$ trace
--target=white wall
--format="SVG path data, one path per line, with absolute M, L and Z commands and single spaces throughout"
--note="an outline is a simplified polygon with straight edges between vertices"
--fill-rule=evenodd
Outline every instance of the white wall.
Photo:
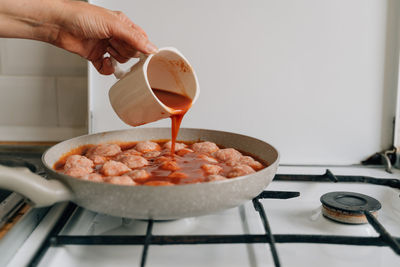
M 92 0 L 98 5 L 125 12 L 131 19 L 145 29 L 153 42 L 159 46 L 175 46 L 189 59 L 198 75 L 201 91 L 199 98 L 182 122 L 182 127 L 192 127 L 218 129 L 246 134 L 268 141 L 280 150 L 283 164 L 354 164 L 380 150 L 388 148 L 392 143 L 393 120 L 395 111 L 398 59 L 399 9 L 400 0 L 205 0 L 199 1 L 177 0 L 142 0 L 122 1 Z M 112 77 L 102 77 L 91 67 L 90 72 L 90 107 L 93 118 L 91 128 L 94 132 L 127 127 L 114 114 L 108 100 L 107 91 L 116 80 Z M 149 126 L 169 126 L 169 120 L 162 120 Z
M 12 39 L 0 39 L 0 141 L 40 141 L 61 140 L 87 132 L 87 65 L 86 61 L 78 56 L 44 43 L 30 40 Z

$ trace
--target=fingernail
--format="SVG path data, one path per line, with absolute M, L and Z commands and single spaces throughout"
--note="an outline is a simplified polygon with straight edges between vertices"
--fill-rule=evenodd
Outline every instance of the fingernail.
M 115 72 L 115 67 L 112 62 L 111 59 L 112 58 L 107 58 L 106 62 L 105 63 L 109 69 L 110 68 L 111 68 L 110 73 L 111 71 L 111 74 Z
M 152 43 L 149 41 L 146 46 L 146 49 L 148 53 L 154 53 L 158 52 L 158 48 Z
M 104 62 L 107 68 L 108 67 L 113 67 L 113 65 L 110 58 L 108 56 L 104 61 Z

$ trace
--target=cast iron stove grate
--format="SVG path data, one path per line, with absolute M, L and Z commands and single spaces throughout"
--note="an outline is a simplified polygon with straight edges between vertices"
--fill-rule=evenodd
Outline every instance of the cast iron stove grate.
M 376 237 L 347 236 L 335 235 L 317 235 L 295 234 L 272 234 L 267 217 L 267 213 L 259 199 L 288 199 L 300 196 L 300 192 L 282 191 L 264 191 L 253 200 L 253 205 L 261 220 L 266 234 L 221 235 L 152 235 L 153 221 L 148 220 L 146 235 L 124 236 L 112 236 L 100 235 L 94 236 L 74 235 L 60 235 L 61 231 L 66 224 L 73 213 L 78 207 L 74 204 L 70 203 L 46 238 L 42 245 L 30 262 L 29 266 L 37 266 L 46 252 L 51 246 L 55 247 L 65 245 L 143 245 L 143 249 L 140 266 L 145 266 L 147 257 L 147 253 L 150 245 L 188 245 L 211 244 L 238 244 L 261 243 L 269 243 L 272 256 L 275 266 L 281 266 L 275 243 L 309 243 L 366 246 L 386 246 L 391 248 L 396 254 L 400 255 L 400 237 L 395 237 L 391 236 L 375 217 L 368 211 L 364 211 L 365 216 L 370 224 L 380 236 Z M 324 175 L 295 175 L 277 174 L 273 180 L 287 181 L 328 182 L 366 183 L 390 187 L 400 189 L 400 180 L 394 179 L 385 179 L 362 176 L 356 176 L 334 175 L 328 168 Z

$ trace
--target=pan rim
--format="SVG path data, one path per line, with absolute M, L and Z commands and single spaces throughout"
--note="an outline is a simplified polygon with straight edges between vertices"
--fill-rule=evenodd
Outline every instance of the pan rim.
M 171 129 L 168 127 L 150 127 L 146 128 L 137 128 L 117 130 L 107 131 L 96 133 L 83 135 L 62 141 L 47 149 L 42 155 L 41 160 L 46 170 L 51 176 L 55 176 L 60 175 L 67 179 L 73 179 L 83 183 L 86 183 L 102 185 L 107 185 L 108 187 L 121 188 L 152 188 L 152 190 L 156 190 L 154 188 L 178 188 L 195 186 L 196 187 L 200 187 L 203 185 L 213 184 L 232 183 L 232 182 L 250 178 L 254 173 L 237 177 L 231 178 L 225 180 L 206 182 L 185 184 L 165 185 L 152 186 L 150 185 L 142 185 L 138 186 L 126 185 L 113 184 L 102 182 L 97 182 L 85 180 L 64 174 L 58 172 L 48 165 L 45 159 L 46 155 L 52 150 L 59 145 L 86 137 L 92 137 L 112 133 L 134 131 L 138 129 L 167 130 Z M 265 141 L 251 136 L 238 133 L 211 129 L 197 128 L 183 127 L 182 130 L 186 129 L 191 130 L 205 131 L 232 134 L 246 138 L 248 138 L 263 142 L 264 143 L 271 147 L 276 154 L 276 157 L 272 163 L 271 163 L 265 168 L 256 172 L 259 173 L 266 172 L 275 167 L 279 163 L 280 155 L 279 151 L 275 147 L 269 143 Z

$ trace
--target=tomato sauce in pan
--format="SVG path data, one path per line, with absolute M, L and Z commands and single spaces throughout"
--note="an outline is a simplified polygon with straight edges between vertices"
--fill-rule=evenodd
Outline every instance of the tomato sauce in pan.
M 110 161 L 121 163 L 122 161 L 120 155 L 133 150 L 139 153 L 134 155 L 141 158 L 146 158 L 147 164 L 138 168 L 134 168 L 115 175 L 117 178 L 123 176 L 128 177 L 134 181 L 133 185 L 172 185 L 193 183 L 206 182 L 228 179 L 247 174 L 247 173 L 237 175 L 232 173 L 236 165 L 231 162 L 225 162 L 217 159 L 210 153 L 197 152 L 192 150 L 194 142 L 181 142 L 177 143 L 177 151 L 175 155 L 171 155 L 169 146 L 166 146 L 167 140 L 150 141 L 159 145 L 154 151 L 140 153 L 134 150 L 139 142 L 104 144 L 105 146 L 114 147 L 118 146 L 120 149 L 117 154 L 110 156 L 104 156 L 105 162 Z M 80 160 L 91 161 L 90 150 L 97 147 L 94 145 L 85 145 L 74 149 L 62 156 L 54 165 L 54 170 L 85 180 L 91 180 L 90 176 L 97 175 L 95 182 L 110 182 L 113 177 L 105 174 L 103 169 L 106 163 L 98 164 L 93 164 L 91 171 L 80 175 L 71 175 L 66 167 L 66 163 L 72 155 L 80 155 L 81 159 L 76 162 L 78 170 L 82 165 Z M 268 164 L 252 156 L 251 156 L 254 161 L 258 163 L 257 168 L 252 166 L 251 173 L 265 168 Z M 215 166 L 220 170 L 216 173 L 209 173 L 204 166 L 210 167 Z M 250 157 L 249 154 L 234 150 L 243 157 Z M 136 175 L 135 172 L 140 173 L 142 172 L 148 174 L 141 177 Z M 154 156 L 145 153 L 153 153 L 156 152 Z M 236 162 L 241 166 L 245 163 Z M 116 183 L 123 184 L 119 179 Z M 221 146 L 218 147 L 223 150 Z
M 255 159 L 249 155 L 230 148 L 225 149 L 211 142 L 187 142 L 175 143 L 182 119 L 192 104 L 192 100 L 186 96 L 153 88 L 154 95 L 164 104 L 173 110 L 171 117 L 171 141 L 164 140 L 121 143 L 105 143 L 97 145 L 85 145 L 74 149 L 60 158 L 54 165 L 54 170 L 81 179 L 96 182 L 103 182 L 122 185 L 172 185 L 216 181 L 228 179 L 253 173 L 266 167 L 266 163 Z
M 160 101 L 167 106 L 171 108 L 175 111 L 171 118 L 171 138 L 172 142 L 171 151 L 172 156 L 175 152 L 175 144 L 176 140 L 179 130 L 181 122 L 186 112 L 188 111 L 192 104 L 192 100 L 189 97 L 182 95 L 155 88 L 152 88 L 153 92 Z

